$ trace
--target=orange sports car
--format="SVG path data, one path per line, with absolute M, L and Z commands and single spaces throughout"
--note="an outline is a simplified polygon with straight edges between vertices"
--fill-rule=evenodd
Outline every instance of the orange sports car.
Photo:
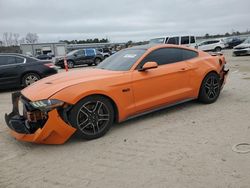
M 10 114 L 6 114 L 5 119 L 7 124 L 11 130 L 11 133 L 16 139 L 24 141 L 48 144 L 62 144 L 76 131 L 85 139 L 94 139 L 103 136 L 110 128 L 114 122 L 119 122 L 150 112 L 187 101 L 197 99 L 202 102 L 208 104 L 216 101 L 224 84 L 228 70 L 225 70 L 225 57 L 221 54 L 211 55 L 205 52 L 181 46 L 171 45 L 145 45 L 126 49 L 119 52 L 106 59 L 95 68 L 66 72 L 55 75 L 41 80 L 26 88 L 21 91 L 12 94 L 13 110 Z M 20 106 L 23 106 L 23 110 L 19 110 Z M 19 105 L 20 101 L 23 105 Z

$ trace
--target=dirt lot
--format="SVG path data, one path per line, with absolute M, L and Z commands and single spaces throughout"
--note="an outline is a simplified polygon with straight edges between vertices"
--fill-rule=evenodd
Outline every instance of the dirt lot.
M 193 101 L 119 124 L 114 126 L 110 132 L 102 138 L 91 141 L 84 141 L 76 137 L 71 138 L 66 144 L 58 146 L 40 145 L 18 142 L 9 135 L 4 120 L 4 113 L 11 110 L 10 92 L 0 92 L 0 187 L 59 187 L 115 187 L 161 187 L 194 188 L 198 187 L 219 188 L 250 188 L 250 154 L 239 154 L 232 151 L 232 146 L 237 143 L 246 142 L 250 143 L 250 56 L 238 57 L 231 57 L 231 51 L 224 51 L 231 70 L 228 81 L 217 102 L 210 105 L 204 105 Z

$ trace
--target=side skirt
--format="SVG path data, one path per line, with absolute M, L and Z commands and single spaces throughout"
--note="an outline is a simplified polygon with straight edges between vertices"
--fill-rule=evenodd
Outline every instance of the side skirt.
M 169 104 L 153 109 L 147 111 L 134 115 L 131 116 L 124 120 L 125 121 L 139 117 L 153 112 L 168 108 L 184 103 L 194 100 L 196 98 L 191 98 L 183 100 L 173 103 Z

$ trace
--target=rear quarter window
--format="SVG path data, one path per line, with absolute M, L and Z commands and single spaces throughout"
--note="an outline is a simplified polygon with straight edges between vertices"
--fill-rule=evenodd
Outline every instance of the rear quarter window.
M 193 58 L 198 57 L 198 52 L 190 50 L 182 49 L 182 56 L 183 60 L 188 60 Z

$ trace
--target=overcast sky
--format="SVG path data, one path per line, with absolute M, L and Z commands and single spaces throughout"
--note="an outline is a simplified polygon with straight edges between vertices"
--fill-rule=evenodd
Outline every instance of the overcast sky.
M 112 42 L 122 42 L 130 40 L 136 41 L 147 40 L 153 37 L 167 35 L 184 34 L 205 35 L 206 33 L 215 34 L 236 31 L 236 30 L 243 31 L 250 30 L 250 0 L 0 0 L 0 39 L 3 32 L 8 32 L 19 33 L 23 35 L 28 32 L 34 32 L 38 34 L 40 42 L 53 42 L 65 39 L 70 40 L 76 39 L 99 38 L 104 38 L 108 37 Z

